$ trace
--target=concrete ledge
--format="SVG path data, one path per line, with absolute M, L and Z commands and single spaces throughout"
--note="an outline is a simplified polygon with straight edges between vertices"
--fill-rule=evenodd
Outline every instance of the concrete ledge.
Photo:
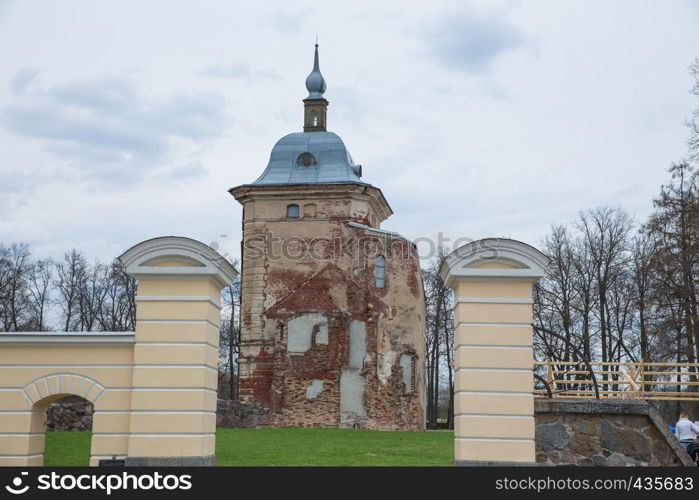
M 684 466 L 696 467 L 696 465 L 692 460 L 676 438 L 670 431 L 658 412 L 644 400 L 579 399 L 536 399 L 535 400 L 535 415 L 550 413 L 608 415 L 645 415 L 666 442 L 670 449 Z
M 648 403 L 642 400 L 581 399 L 566 399 L 560 398 L 549 399 L 537 398 L 535 401 L 535 412 L 540 413 L 547 413 L 551 412 L 560 413 L 606 414 L 637 414 L 650 415 L 649 410 L 653 410 Z
M 473 467 L 536 467 L 540 465 L 535 462 L 504 462 L 496 461 L 458 461 L 454 460 L 454 466 Z
M 113 346 L 117 347 L 128 346 L 133 346 L 135 342 L 135 332 L 129 332 L 20 332 L 4 333 L 0 334 L 0 343 L 4 347 L 8 346 L 19 347 L 107 347 Z
M 216 458 L 214 454 L 209 456 L 174 457 L 127 457 L 124 464 L 128 467 L 169 467 L 167 466 L 184 467 L 216 466 Z

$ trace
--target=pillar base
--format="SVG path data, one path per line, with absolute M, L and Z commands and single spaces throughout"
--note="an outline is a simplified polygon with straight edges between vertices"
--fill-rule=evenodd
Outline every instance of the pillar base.
M 455 460 L 454 462 L 454 466 L 475 467 L 534 467 L 539 465 L 535 462 L 529 462 L 495 461 L 471 461 L 465 460 L 461 461 Z
M 128 467 L 163 467 L 174 466 L 179 467 L 216 466 L 216 458 L 214 454 L 209 456 L 170 457 L 127 457 L 124 464 Z

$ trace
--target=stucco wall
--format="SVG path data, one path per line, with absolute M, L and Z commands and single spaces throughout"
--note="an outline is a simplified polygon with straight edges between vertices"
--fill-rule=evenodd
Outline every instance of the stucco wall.
M 535 461 L 533 380 L 532 315 L 532 285 L 543 276 L 547 258 L 535 248 L 515 240 L 495 238 L 475 241 L 461 247 L 448 256 L 440 265 L 440 273 L 446 284 L 454 290 L 455 357 L 454 366 L 456 375 L 454 408 L 455 464 L 468 466 L 477 465 L 533 465 Z
M 0 334 L 0 465 L 42 465 L 47 410 L 51 403 L 70 395 L 77 395 L 91 402 L 94 408 L 90 464 L 95 466 L 101 458 L 124 458 L 128 465 L 213 464 L 215 460 L 216 391 L 220 313 L 220 289 L 234 280 L 235 270 L 223 258 L 201 243 L 186 238 L 166 237 L 146 241 L 132 248 L 121 257 L 128 273 L 138 279 L 136 332 L 107 333 L 53 332 Z
M 45 410 L 53 402 L 68 395 L 80 396 L 93 403 L 94 408 L 91 462 L 113 456 L 126 456 L 128 447 L 129 419 L 133 370 L 133 354 L 134 332 L 118 334 L 68 334 L 52 333 L 53 339 L 44 334 L 3 335 L 0 339 L 0 395 L 0 432 L 7 434 L 0 441 L 0 465 L 41 465 L 43 461 L 44 435 L 46 421 Z

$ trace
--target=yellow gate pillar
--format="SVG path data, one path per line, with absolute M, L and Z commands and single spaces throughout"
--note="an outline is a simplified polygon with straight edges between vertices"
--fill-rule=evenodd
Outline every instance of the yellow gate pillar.
M 532 287 L 543 276 L 548 260 L 546 256 L 531 246 L 514 240 L 494 238 L 475 241 L 456 249 L 442 264 L 440 273 L 446 284 L 454 290 L 455 415 L 455 465 L 535 465 L 533 381 Z
M 145 241 L 131 248 L 120 257 L 128 273 L 138 280 L 137 305 L 130 424 L 126 464 L 137 466 L 196 465 L 215 465 L 215 448 L 217 371 L 220 313 L 220 290 L 231 283 L 237 273 L 225 259 L 205 245 L 197 241 L 179 237 L 164 237 Z

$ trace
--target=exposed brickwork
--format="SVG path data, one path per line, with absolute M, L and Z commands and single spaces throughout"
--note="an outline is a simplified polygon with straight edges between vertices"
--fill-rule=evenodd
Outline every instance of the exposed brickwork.
M 331 186 L 241 187 L 232 192 L 244 206 L 243 234 L 240 379 L 240 399 L 269 409 L 270 426 L 356 426 L 374 429 L 424 429 L 424 297 L 418 259 L 414 245 L 401 239 L 386 240 L 385 236 L 347 225 L 349 221 L 376 226 L 391 213 L 379 190 L 370 186 Z M 375 282 L 375 258 L 380 253 L 386 257 L 385 287 L 377 288 Z M 311 205 L 316 207 L 295 220 L 286 219 L 286 204 Z M 410 387 L 406 390 L 400 355 L 410 355 Z M 294 338 L 293 343 L 304 346 L 301 351 L 288 351 L 290 333 Z
M 340 405 L 340 392 L 338 378 L 322 379 L 324 387 L 322 392 L 312 400 L 305 397 L 309 379 L 290 376 L 283 379 L 285 398 L 281 412 L 277 413 L 273 421 L 275 426 L 294 427 L 336 427 L 337 423 Z
M 415 404 L 415 399 L 420 397 L 412 383 L 407 393 L 403 381 L 402 366 L 395 364 L 392 368 L 390 377 L 385 385 L 378 382 L 373 375 L 371 384 L 379 389 L 374 396 L 368 399 L 370 405 L 370 413 L 374 415 L 374 428 L 396 430 L 411 429 L 412 423 L 421 419 L 421 405 Z M 415 381 L 415 359 L 413 359 L 412 368 L 412 380 Z

